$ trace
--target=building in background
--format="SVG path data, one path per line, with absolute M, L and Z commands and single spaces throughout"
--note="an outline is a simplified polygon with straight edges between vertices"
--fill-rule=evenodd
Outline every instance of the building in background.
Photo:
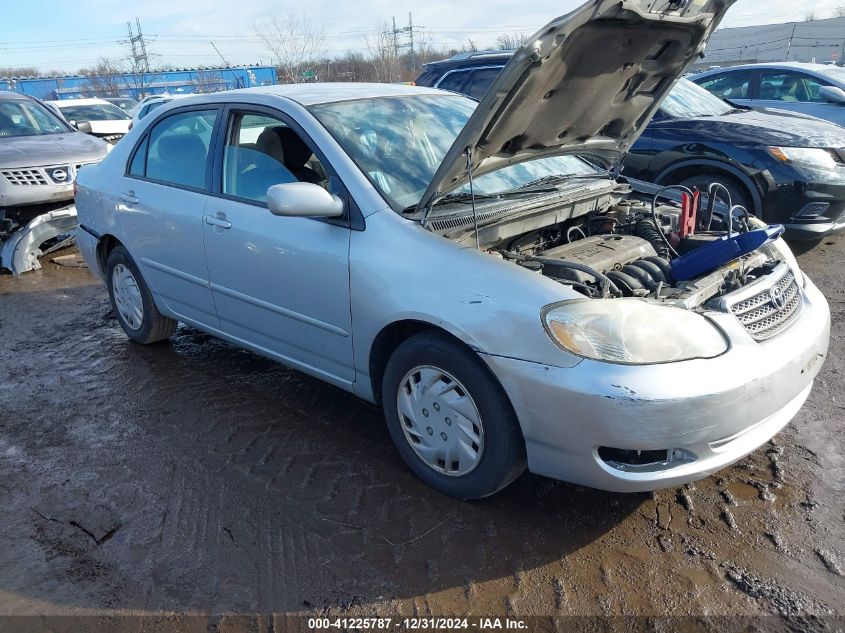
M 705 58 L 696 63 L 696 68 L 705 69 L 714 66 L 730 66 L 746 63 L 791 61 L 824 63 L 835 62 L 841 64 L 845 55 L 845 17 L 827 19 L 722 29 L 714 34 L 708 45 Z
M 108 75 L 76 75 L 68 76 L 0 78 L 0 90 L 10 90 L 45 100 L 72 99 L 94 97 L 130 97 L 136 99 L 153 94 L 186 94 L 216 92 L 223 90 L 276 84 L 276 72 L 273 66 L 247 66 L 243 67 L 226 67 L 179 69 L 136 74 L 128 73 Z

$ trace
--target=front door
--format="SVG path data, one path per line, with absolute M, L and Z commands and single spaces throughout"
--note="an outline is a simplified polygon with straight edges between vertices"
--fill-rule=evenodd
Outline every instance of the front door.
M 310 182 L 344 196 L 339 180 L 315 154 L 312 146 L 285 116 L 265 110 L 228 110 L 215 190 L 205 209 L 203 225 L 206 255 L 213 294 L 223 332 L 253 348 L 338 385 L 349 386 L 353 381 L 353 373 L 348 261 L 350 230 L 343 222 L 332 222 L 319 219 L 273 216 L 266 205 L 266 190 L 274 184 L 298 181 Z

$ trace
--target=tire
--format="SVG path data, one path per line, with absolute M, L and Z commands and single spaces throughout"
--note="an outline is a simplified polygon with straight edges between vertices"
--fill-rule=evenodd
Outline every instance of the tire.
M 117 246 L 112 250 L 107 259 L 106 272 L 107 285 L 113 311 L 127 336 L 136 343 L 149 344 L 167 339 L 175 332 L 178 322 L 161 314 L 155 304 L 152 295 L 137 266 L 123 246 Z
M 734 178 L 724 174 L 717 173 L 713 174 L 704 174 L 685 179 L 677 183 L 690 188 L 696 187 L 706 194 L 710 185 L 715 182 L 722 184 L 730 193 L 733 205 L 740 205 L 747 209 L 752 215 L 756 213 L 750 193 L 747 188 Z M 723 191 L 719 199 L 723 201 L 724 195 Z
M 525 444 L 513 407 L 498 382 L 480 358 L 470 350 L 435 332 L 423 332 L 401 343 L 388 361 L 382 381 L 382 403 L 389 432 L 399 452 L 412 471 L 428 485 L 448 495 L 466 500 L 478 499 L 494 494 L 515 480 L 526 468 Z M 427 392 L 422 386 L 427 384 L 435 386 Z

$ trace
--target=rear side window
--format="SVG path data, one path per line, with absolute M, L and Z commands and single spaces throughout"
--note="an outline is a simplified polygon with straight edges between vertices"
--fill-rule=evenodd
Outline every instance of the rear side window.
M 447 73 L 438 83 L 436 87 L 440 89 L 459 93 L 466 94 L 466 89 L 465 85 L 470 74 L 467 70 L 459 70 Z
M 502 70 L 501 66 L 496 68 L 485 68 L 474 71 L 467 94 L 471 97 L 480 100 L 488 90 L 490 86 Z
M 738 71 L 720 75 L 695 82 L 719 98 L 728 99 L 751 99 L 751 94 L 750 88 L 751 84 L 751 73 Z
M 155 124 L 137 151 L 130 166 L 130 174 L 169 184 L 199 189 L 206 189 L 206 175 L 210 143 L 217 114 L 217 110 L 183 112 L 169 116 Z

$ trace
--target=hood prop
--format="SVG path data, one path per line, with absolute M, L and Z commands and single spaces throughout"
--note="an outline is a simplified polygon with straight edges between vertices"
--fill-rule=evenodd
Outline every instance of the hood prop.
M 480 246 L 477 215 L 474 188 L 473 178 L 472 157 L 472 147 L 468 146 L 465 151 L 469 183 L 473 223 L 476 246 L 477 250 L 481 251 Z

